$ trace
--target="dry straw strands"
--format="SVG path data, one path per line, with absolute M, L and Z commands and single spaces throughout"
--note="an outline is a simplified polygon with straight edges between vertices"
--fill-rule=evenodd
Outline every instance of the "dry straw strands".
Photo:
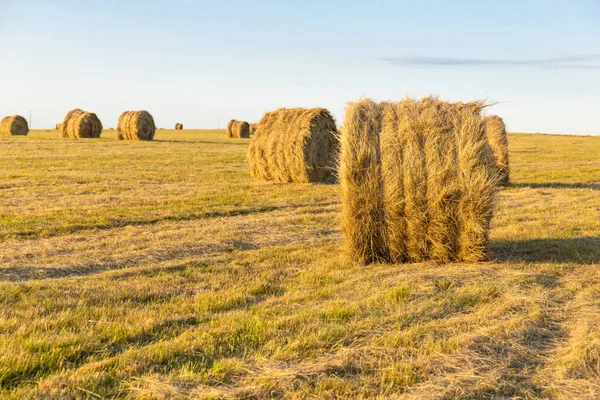
M 61 126 L 61 136 L 64 138 L 99 138 L 102 132 L 102 124 L 96 115 L 96 114 L 87 112 L 80 109 L 75 109 L 68 112 L 65 117 Z
M 339 150 L 339 141 L 334 119 L 326 109 L 320 108 L 307 109 L 301 108 L 288 109 L 282 108 L 266 113 L 258 124 L 256 131 L 249 148 L 248 157 L 252 176 L 261 180 L 273 180 L 281 182 L 323 182 L 328 183 L 335 182 L 336 161 Z
M 146 111 L 125 111 L 119 116 L 116 134 L 118 140 L 132 140 L 137 141 L 142 140 L 149 141 L 153 140 L 156 129 L 152 115 Z
M 497 170 L 499 175 L 499 182 L 504 185 L 509 183 L 509 166 L 508 143 L 508 139 L 505 124 L 501 117 L 494 115 L 485 118 L 486 126 L 486 131 L 488 142 L 493 153 Z
M 175 126 L 175 130 L 183 130 L 183 124 L 179 123 L 176 123 Z
M 242 121 L 232 120 L 227 124 L 226 135 L 229 138 L 250 138 L 250 126 L 248 122 Z
M 431 260 L 442 262 L 462 261 L 474 262 L 486 259 L 490 220 L 492 216 L 497 178 L 490 149 L 486 137 L 485 122 L 480 113 L 484 103 L 447 103 L 431 97 L 416 101 L 408 99 L 395 103 L 375 103 L 368 99 L 348 104 L 341 139 L 340 176 L 342 192 L 342 226 L 347 251 L 353 259 L 365 262 L 379 261 L 412 262 Z
M 12 116 L 7 116 L 0 120 L 0 136 L 27 135 L 29 131 L 28 125 L 26 119 L 18 115 Z
M 381 164 L 380 139 L 379 132 L 381 128 L 381 106 L 370 100 L 364 100 L 347 108 L 345 118 L 341 144 L 339 174 L 340 181 L 342 185 L 342 228 L 346 241 L 346 247 L 352 258 L 364 262 L 386 261 L 388 257 L 388 250 L 386 240 L 383 187 Z

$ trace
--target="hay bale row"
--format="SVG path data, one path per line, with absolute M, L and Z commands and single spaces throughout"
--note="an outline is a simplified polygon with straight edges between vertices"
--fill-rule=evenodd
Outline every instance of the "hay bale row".
M 176 123 L 175 126 L 175 130 L 183 130 L 183 124 L 179 123 Z
M 154 120 L 151 114 L 144 110 L 140 111 L 125 111 L 119 116 L 116 134 L 118 140 L 133 140 L 138 141 L 140 140 L 149 141 L 153 140 L 155 134 L 156 128 Z
M 226 131 L 226 136 L 229 138 L 250 138 L 250 127 L 249 123 L 244 121 L 230 120 L 227 126 Z
M 353 259 L 364 262 L 390 261 L 395 262 L 417 262 L 427 260 L 442 262 L 462 261 L 474 262 L 486 259 L 489 229 L 498 179 L 486 135 L 486 125 L 481 113 L 483 103 L 447 103 L 434 98 L 426 98 L 418 101 L 408 99 L 395 103 L 378 103 L 368 100 L 348 104 L 341 139 L 340 176 L 342 195 L 342 226 L 347 251 Z
M 318 108 L 308 109 L 298 108 L 290 109 L 282 108 L 271 112 L 266 113 L 257 125 L 256 131 L 249 148 L 248 157 L 252 176 L 261 180 L 273 180 L 281 182 L 336 182 L 336 163 L 339 147 L 339 140 L 334 119 L 326 109 Z
M 0 120 L 0 136 L 27 135 L 29 131 L 28 124 L 24 117 L 17 115 L 12 116 L 6 116 Z
M 73 109 L 67 113 L 60 128 L 62 138 L 99 138 L 102 132 L 102 124 L 96 115 L 96 114 L 87 112 L 80 109 Z
M 499 183 L 505 185 L 509 183 L 509 165 L 508 142 L 508 138 L 504 121 L 501 117 L 495 115 L 486 117 L 486 131 L 489 144 L 494 156 L 497 172 L 499 176 Z

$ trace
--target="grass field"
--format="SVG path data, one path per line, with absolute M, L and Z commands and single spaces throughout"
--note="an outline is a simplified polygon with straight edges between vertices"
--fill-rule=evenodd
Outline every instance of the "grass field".
M 340 252 L 338 185 L 256 183 L 250 179 L 245 156 L 248 140 L 227 140 L 221 131 L 158 131 L 154 142 L 118 142 L 109 130 L 98 140 L 58 140 L 56 131 L 34 131 L 26 138 L 0 138 L 0 398 L 302 398 L 395 397 L 421 399 L 454 398 L 600 398 L 600 137 L 586 137 L 510 134 L 512 185 L 501 190 L 491 235 L 491 263 L 446 265 L 424 264 L 363 266 L 345 261 Z

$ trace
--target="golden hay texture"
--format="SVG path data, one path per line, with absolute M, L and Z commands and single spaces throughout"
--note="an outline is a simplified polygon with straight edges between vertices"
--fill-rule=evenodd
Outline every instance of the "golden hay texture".
M 55 126 L 55 130 L 59 130 L 60 132 L 62 124 L 61 123 L 57 123 Z
M 485 117 L 487 139 L 494 156 L 496 166 L 499 176 L 499 183 L 504 185 L 509 183 L 509 167 L 508 144 L 508 139 L 505 124 L 502 118 L 495 115 Z
M 482 103 L 447 103 L 431 96 L 418 101 L 406 99 L 396 103 L 377 103 L 367 100 L 347 104 L 340 161 L 340 178 L 342 186 L 342 227 L 348 252 L 353 259 L 365 262 L 375 261 L 412 262 L 431 260 L 442 262 L 462 261 L 473 262 L 486 260 L 490 220 L 492 216 L 497 178 L 490 149 L 486 139 L 485 122 L 481 115 Z
M 341 142 L 339 176 L 341 185 L 342 211 L 342 228 L 346 241 L 345 246 L 347 251 L 353 259 L 367 263 L 388 260 L 388 247 L 386 241 L 383 186 L 381 166 L 380 138 L 379 133 L 382 121 L 380 106 L 371 100 L 365 100 L 349 105 L 345 111 L 344 132 L 341 136 Z
M 250 126 L 248 122 L 242 121 L 232 120 L 227 124 L 226 135 L 229 138 L 250 138 Z
M 73 109 L 67 113 L 61 126 L 61 136 L 64 138 L 99 138 L 102 132 L 102 124 L 96 115 L 97 114 L 87 112 L 80 109 Z
M 0 120 L 0 136 L 27 135 L 29 131 L 28 125 L 26 119 L 18 115 L 12 116 L 7 116 Z
M 153 117 L 149 112 L 143 110 L 141 111 L 125 111 L 119 116 L 116 134 L 118 140 L 132 140 L 136 141 L 140 140 L 151 141 L 154 137 L 156 129 Z
M 273 180 L 281 182 L 316 182 L 331 183 L 336 181 L 336 162 L 339 151 L 339 140 L 334 119 L 326 109 L 320 108 L 307 109 L 301 108 L 282 108 L 266 113 L 258 124 L 248 151 L 248 158 L 252 176 L 261 180 Z
M 175 130 L 183 130 L 183 124 L 179 123 L 176 123 L 175 126 Z
M 257 123 L 251 123 L 249 124 L 250 130 L 250 135 L 253 136 L 256 132 L 257 127 Z

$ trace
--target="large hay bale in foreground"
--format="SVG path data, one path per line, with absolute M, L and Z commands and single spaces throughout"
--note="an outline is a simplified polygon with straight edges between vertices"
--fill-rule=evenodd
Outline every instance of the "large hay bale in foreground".
M 149 141 L 153 140 L 156 129 L 153 117 L 149 112 L 143 110 L 141 111 L 125 111 L 119 116 L 116 134 L 118 140 L 133 140 L 137 141 L 142 140 Z
M 29 130 L 28 125 L 26 119 L 18 115 L 12 116 L 7 116 L 0 120 L 0 136 L 10 136 L 17 135 L 24 136 L 28 134 Z
M 494 156 L 496 166 L 499 176 L 499 183 L 504 185 L 509 183 L 509 164 L 508 143 L 508 139 L 505 124 L 502 118 L 495 115 L 485 117 L 487 139 Z
M 248 156 L 252 177 L 263 180 L 273 180 L 281 182 L 320 182 L 331 183 L 336 181 L 336 163 L 339 150 L 339 141 L 335 122 L 328 110 L 321 108 L 306 109 L 300 108 L 288 109 L 283 108 L 266 113 L 258 124 L 257 129 L 249 148 Z
M 229 138 L 250 138 L 250 126 L 248 122 L 242 121 L 232 120 L 227 124 L 226 135 Z
M 175 130 L 183 130 L 183 124 L 179 123 L 176 123 L 175 126 Z
M 87 112 L 80 109 L 73 109 L 67 113 L 62 123 L 60 131 L 63 138 L 99 138 L 103 129 L 102 124 L 96 114 Z
M 342 227 L 348 252 L 354 260 L 365 261 L 417 262 L 427 260 L 442 262 L 462 261 L 473 262 L 486 259 L 490 219 L 492 215 L 497 177 L 486 136 L 484 119 L 481 115 L 482 103 L 447 103 L 434 98 L 427 98 L 417 101 L 408 99 L 395 103 L 374 103 L 368 100 L 347 104 L 340 161 L 340 176 L 342 192 Z

